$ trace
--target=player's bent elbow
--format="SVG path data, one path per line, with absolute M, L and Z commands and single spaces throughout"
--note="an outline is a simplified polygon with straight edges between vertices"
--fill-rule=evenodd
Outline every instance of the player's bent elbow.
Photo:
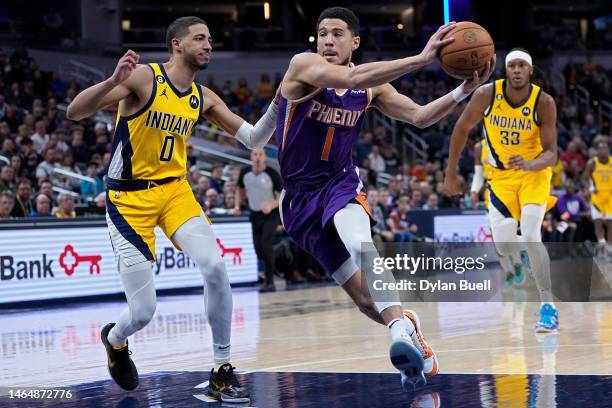
M 80 112 L 76 111 L 75 107 L 71 104 L 70 104 L 67 109 L 66 114 L 66 118 L 72 121 L 79 121 L 85 118 L 87 116 L 86 115 Z

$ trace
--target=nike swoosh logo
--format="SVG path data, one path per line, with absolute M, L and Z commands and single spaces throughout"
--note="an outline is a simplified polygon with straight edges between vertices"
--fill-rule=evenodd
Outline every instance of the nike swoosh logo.
M 110 359 L 109 360 L 109 368 L 112 368 L 110 369 L 114 368 L 114 367 L 116 363 L 114 360 Z
M 230 345 L 225 346 L 219 347 L 217 347 L 221 350 L 224 350 L 230 347 Z

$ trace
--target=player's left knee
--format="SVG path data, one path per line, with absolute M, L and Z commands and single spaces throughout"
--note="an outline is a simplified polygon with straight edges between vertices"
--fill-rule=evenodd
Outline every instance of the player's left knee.
M 229 287 L 229 281 L 226 270 L 225 265 L 221 259 L 219 262 L 213 263 L 209 267 L 205 268 L 202 272 L 207 284 L 209 289 L 215 289 L 227 286 Z
M 523 223 L 521 226 L 521 237 L 524 242 L 542 242 L 540 222 L 539 224 L 537 219 L 536 219 Z

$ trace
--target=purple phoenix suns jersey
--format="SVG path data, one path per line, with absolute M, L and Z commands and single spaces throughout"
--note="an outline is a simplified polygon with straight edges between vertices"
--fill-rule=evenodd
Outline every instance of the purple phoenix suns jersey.
M 326 88 L 317 91 L 303 98 L 296 100 L 288 100 L 281 96 L 280 98 L 276 137 L 279 148 L 279 159 L 283 181 L 285 185 L 319 186 L 325 184 L 341 172 L 354 171 L 352 159 L 352 148 L 360 133 L 364 118 L 364 114 L 370 102 L 370 90 L 340 90 L 332 88 Z

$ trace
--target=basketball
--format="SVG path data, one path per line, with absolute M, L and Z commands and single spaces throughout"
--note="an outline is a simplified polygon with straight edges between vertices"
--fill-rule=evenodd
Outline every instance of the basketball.
M 455 41 L 441 48 L 438 56 L 442 67 L 450 76 L 460 79 L 467 79 L 472 77 L 474 71 L 481 71 L 493 56 L 495 51 L 492 39 L 490 35 L 484 28 L 477 24 L 472 22 L 460 22 L 442 38 L 454 37 Z

